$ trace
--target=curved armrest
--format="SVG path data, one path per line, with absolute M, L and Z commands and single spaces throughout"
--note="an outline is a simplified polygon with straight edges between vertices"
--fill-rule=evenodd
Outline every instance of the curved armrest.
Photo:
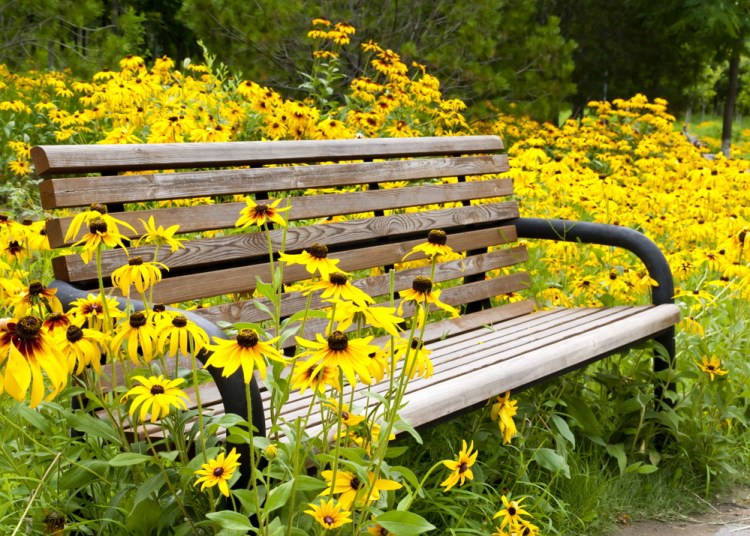
M 518 238 L 545 239 L 620 247 L 632 252 L 643 262 L 650 276 L 657 282 L 658 286 L 652 288 L 652 302 L 656 305 L 674 303 L 674 283 L 672 273 L 664 254 L 654 242 L 641 233 L 629 228 L 616 225 L 556 219 L 532 218 L 517 218 L 508 222 L 516 225 Z
M 241 368 L 229 377 L 223 377 L 220 370 L 213 367 L 207 367 L 221 395 L 226 413 L 234 413 L 247 420 L 247 406 L 245 384 Z M 83 298 L 92 293 L 98 293 L 98 290 L 90 291 L 79 289 L 67 282 L 55 280 L 49 286 L 57 289 L 57 295 L 66 310 L 70 308 L 70 303 L 76 299 Z M 257 383 L 253 377 L 250 387 L 252 407 L 252 423 L 258 430 L 258 435 L 265 435 L 265 418 L 263 404 Z M 213 337 L 228 338 L 223 330 L 208 320 L 192 312 L 178 309 L 170 308 L 181 313 L 204 330 L 211 340 Z M 242 471 L 242 478 L 249 478 L 249 453 L 247 444 L 237 445 L 237 449 L 241 452 Z M 210 351 L 204 350 L 194 357 L 204 364 L 210 355 Z M 136 311 L 143 310 L 145 306 L 142 301 L 129 300 Z M 124 298 L 114 297 L 118 302 L 120 307 L 124 308 L 127 302 Z

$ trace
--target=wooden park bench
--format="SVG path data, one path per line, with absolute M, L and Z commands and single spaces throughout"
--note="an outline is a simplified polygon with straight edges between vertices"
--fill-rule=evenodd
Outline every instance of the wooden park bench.
M 264 232 L 221 233 L 233 228 L 244 203 L 233 196 L 251 194 L 258 200 L 289 198 L 286 252 L 295 253 L 323 243 L 345 272 L 365 274 L 354 282 L 374 298 L 389 294 L 389 268 L 402 262 L 413 246 L 424 242 L 430 229 L 445 230 L 449 246 L 466 257 L 437 264 L 434 281 L 443 288 L 441 300 L 462 310 L 462 316 L 432 322 L 423 337 L 435 367 L 432 377 L 411 382 L 401 416 L 417 428 L 484 404 L 491 396 L 526 388 L 654 338 L 667 352 L 653 356 L 656 371 L 666 369 L 674 357 L 674 327 L 679 318 L 670 270 L 660 250 L 642 234 L 627 228 L 592 223 L 520 218 L 511 180 L 501 176 L 509 168 L 501 140 L 493 135 L 402 139 L 357 139 L 318 141 L 245 142 L 144 145 L 41 146 L 31 149 L 36 172 L 45 179 L 40 184 L 42 205 L 47 210 L 105 204 L 113 215 L 140 230 L 151 215 L 164 228 L 176 224 L 191 238 L 175 253 L 161 247 L 158 260 L 170 268 L 154 291 L 154 302 L 178 304 L 234 294 L 235 299 L 188 312 L 212 336 L 224 336 L 216 322 L 263 322 L 267 315 L 250 298 L 258 277 L 270 281 L 268 244 Z M 523 269 L 528 253 L 518 238 L 561 240 L 624 247 L 636 254 L 659 285 L 652 289 L 653 305 L 537 310 L 533 297 L 514 302 L 505 298 L 530 287 L 530 275 Z M 64 303 L 96 291 L 96 266 L 69 252 L 54 259 L 55 286 Z M 241 370 L 226 380 L 213 370 L 216 385 L 205 385 L 201 401 L 218 412 L 247 413 Z M 67 248 L 64 237 L 72 217 L 49 219 L 46 229 L 52 248 Z M 415 276 L 429 274 L 428 265 L 395 272 L 395 291 L 409 289 Z M 266 390 L 259 382 L 253 386 L 255 422 L 264 433 Z M 124 250 L 114 249 L 103 253 L 102 265 L 105 276 L 128 261 Z M 306 298 L 291 292 L 283 299 L 283 315 L 290 315 L 304 307 Z M 310 278 L 302 266 L 290 264 L 284 271 L 285 285 Z M 129 248 L 129 253 L 151 261 L 154 246 Z M 291 415 L 307 405 L 302 396 L 289 401 L 284 410 Z M 277 228 L 269 232 L 278 250 L 283 230 Z M 163 202 L 202 198 L 202 202 L 178 203 L 162 209 Z M 316 297 L 313 306 L 326 306 Z

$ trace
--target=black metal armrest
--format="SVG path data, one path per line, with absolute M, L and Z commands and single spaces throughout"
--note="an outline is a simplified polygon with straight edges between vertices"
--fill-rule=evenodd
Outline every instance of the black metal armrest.
M 616 225 L 556 219 L 532 218 L 517 218 L 511 222 L 516 226 L 518 238 L 545 239 L 620 247 L 632 252 L 643 262 L 651 278 L 657 282 L 658 286 L 652 288 L 652 302 L 656 305 L 674 303 L 674 283 L 672 273 L 664 254 L 655 243 L 641 233 L 629 228 Z

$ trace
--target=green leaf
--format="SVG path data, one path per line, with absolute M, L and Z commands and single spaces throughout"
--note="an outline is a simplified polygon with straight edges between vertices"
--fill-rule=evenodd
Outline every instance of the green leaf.
M 570 443 L 572 447 L 575 447 L 575 437 L 570 428 L 568 424 L 563 418 L 558 415 L 552 415 L 551 417 L 554 424 L 560 433 L 560 435 L 564 438 Z
M 316 478 L 305 475 L 299 475 L 295 477 L 297 484 L 296 488 L 298 491 L 321 491 L 328 486 L 325 482 Z
M 109 440 L 110 442 L 119 444 L 122 440 L 113 427 L 108 423 L 84 413 L 77 413 L 69 416 L 67 420 L 70 427 L 77 431 L 81 432 L 90 437 L 94 437 Z
M 152 456 L 135 453 L 123 453 L 115 456 L 108 461 L 109 465 L 115 467 L 122 467 L 142 464 L 152 460 Z
M 266 502 L 263 508 L 264 512 L 270 512 L 283 506 L 288 500 L 291 494 L 293 487 L 294 479 L 293 479 L 272 489 L 269 494 Z
M 570 469 L 564 457 L 553 450 L 548 448 L 541 448 L 534 452 L 533 460 L 542 467 L 556 473 L 562 472 L 566 478 L 570 478 Z
M 222 529 L 239 530 L 247 531 L 254 528 L 246 516 L 236 512 L 230 511 L 220 511 L 218 512 L 211 512 L 206 514 L 206 517 L 217 523 Z
M 437 528 L 420 516 L 411 512 L 399 511 L 388 511 L 376 517 L 375 521 L 388 531 L 401 536 L 408 536 L 420 534 Z
M 617 460 L 621 476 L 625 472 L 627 464 L 627 458 L 623 444 L 616 444 L 614 445 L 606 445 L 606 450 L 609 455 L 613 457 Z

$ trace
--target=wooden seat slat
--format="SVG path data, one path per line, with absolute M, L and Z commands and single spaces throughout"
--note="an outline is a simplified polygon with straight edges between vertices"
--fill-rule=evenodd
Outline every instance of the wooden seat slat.
M 244 142 L 172 144 L 63 146 L 38 146 L 31 149 L 31 156 L 37 173 L 41 175 L 78 173 L 83 172 L 112 172 L 126 170 L 146 170 L 279 164 L 293 162 L 316 162 L 386 158 L 493 153 L 504 149 L 501 140 L 495 136 L 448 137 L 356 139 L 311 141 L 282 141 L 271 143 L 254 141 Z
M 426 212 L 400 214 L 364 219 L 329 223 L 271 231 L 270 236 L 275 252 L 280 250 L 282 240 L 286 237 L 287 252 L 298 251 L 310 247 L 316 243 L 322 243 L 335 250 L 337 246 L 345 247 L 346 243 L 385 240 L 405 234 L 427 233 L 431 229 L 440 228 L 450 233 L 452 229 L 465 226 L 461 222 L 468 224 L 489 224 L 516 217 L 518 213 L 516 202 L 502 202 L 434 210 Z M 185 242 L 184 247 L 173 252 L 161 247 L 158 260 L 168 266 L 171 271 L 178 271 L 182 268 L 198 269 L 205 266 L 226 266 L 253 258 L 268 257 L 268 244 L 266 234 L 253 232 Z M 85 264 L 77 254 L 53 258 L 53 268 L 56 278 L 74 282 L 90 281 L 97 278 L 97 266 L 93 263 Z M 102 272 L 106 277 L 119 267 L 127 263 L 129 255 L 120 249 L 113 249 L 102 253 Z M 249 289 L 244 279 L 238 287 L 235 282 L 227 291 L 218 281 L 216 289 L 210 289 L 214 296 Z M 148 261 L 153 260 L 154 246 L 130 248 L 130 255 L 139 255 Z M 155 290 L 169 296 L 180 294 L 174 289 L 164 289 L 170 286 L 171 278 L 166 280 Z M 170 303 L 183 300 L 163 298 L 163 302 Z M 235 273 L 231 269 L 222 274 L 230 277 Z
M 203 171 L 94 177 L 61 178 L 43 181 L 40 185 L 41 204 L 45 209 L 87 206 L 93 203 L 129 203 L 246 194 L 269 191 L 280 192 L 292 190 L 317 189 L 362 185 L 370 183 L 421 180 L 460 176 L 475 176 L 501 173 L 508 170 L 507 155 L 460 157 L 425 160 L 420 159 L 339 164 Z
M 295 197 L 284 199 L 279 206 L 292 206 L 286 215 L 289 221 L 327 218 L 333 211 L 332 207 L 336 207 L 336 212 L 341 215 L 400 209 L 409 207 L 495 198 L 510 195 L 512 191 L 512 182 L 506 178 L 477 182 L 457 183 L 448 192 L 441 186 L 416 186 L 409 188 L 409 195 L 404 195 L 400 189 L 394 189 Z M 135 233 L 123 226 L 119 230 L 130 239 L 142 236 L 144 228 L 142 222 L 153 216 L 156 224 L 166 228 L 173 225 L 179 225 L 179 234 L 199 231 L 233 229 L 241 211 L 246 206 L 243 201 L 216 205 L 200 205 L 192 207 L 181 207 L 133 212 L 113 213 L 112 216 L 129 224 L 135 229 Z M 53 220 L 48 227 L 48 236 L 52 247 L 61 247 L 75 243 L 75 238 L 66 242 L 65 237 L 73 217 Z M 80 235 L 87 230 L 81 229 Z

